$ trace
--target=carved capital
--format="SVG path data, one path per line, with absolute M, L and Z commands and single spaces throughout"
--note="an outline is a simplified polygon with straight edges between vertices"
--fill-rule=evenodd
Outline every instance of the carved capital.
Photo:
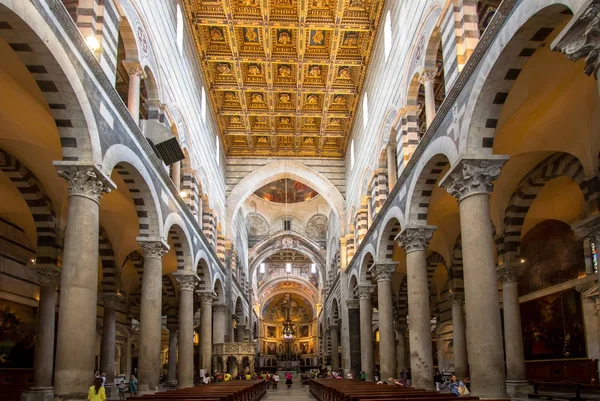
M 357 299 L 350 299 L 346 301 L 347 308 L 350 310 L 355 310 L 359 309 L 359 300 Z
M 408 226 L 394 238 L 402 248 L 404 248 L 407 254 L 416 251 L 423 251 L 427 250 L 429 242 L 433 236 L 436 226 Z
M 337 333 L 339 330 L 339 326 L 337 325 L 331 325 L 330 324 L 329 329 L 332 333 L 335 332 Z
M 504 284 L 517 283 L 520 276 L 524 270 L 524 265 L 517 262 L 508 262 L 499 266 L 496 270 L 498 279 Z
M 178 331 L 179 325 L 177 324 L 167 324 L 166 327 L 170 334 L 176 334 Z
M 68 190 L 69 196 L 80 196 L 88 198 L 98 203 L 103 194 L 110 192 L 117 187 L 108 177 L 95 166 L 87 163 L 75 162 L 56 161 L 53 163 L 59 175 L 69 183 Z
M 133 61 L 125 60 L 122 62 L 127 72 L 130 77 L 134 76 L 138 76 L 141 80 L 142 79 L 146 77 L 144 70 L 140 63 L 137 61 Z
M 218 304 L 212 305 L 216 298 L 217 298 L 215 293 L 211 291 L 198 291 L 197 294 L 201 304 L 206 305 L 211 305 L 213 306 L 213 311 L 215 311 L 215 307 L 219 306 L 218 305 Z M 226 305 L 224 304 L 220 304 L 224 307 Z
M 464 304 L 464 294 L 462 293 L 452 293 L 449 298 L 451 302 L 452 307 L 458 306 L 462 307 Z
M 493 190 L 493 186 L 492 182 L 497 179 L 500 174 L 502 166 L 507 162 L 509 156 L 496 156 L 492 155 L 484 159 L 471 156 L 463 156 L 459 160 L 440 182 L 440 186 L 445 187 L 449 194 L 458 199 L 459 202 L 471 195 L 478 194 L 490 194 Z
M 61 275 L 61 271 L 57 266 L 53 265 L 34 265 L 30 268 L 38 275 L 40 286 L 47 286 L 55 288 L 60 282 Z
M 110 308 L 114 309 L 118 307 L 117 306 L 123 302 L 123 298 L 121 295 L 114 293 L 106 293 L 102 295 L 102 297 L 105 309 L 106 308 Z
M 572 21 L 565 29 L 563 34 L 558 38 L 553 45 L 554 49 L 562 52 L 571 60 L 575 61 L 585 58 L 585 66 L 584 71 L 586 75 L 593 76 L 598 80 L 598 72 L 600 68 L 600 0 L 594 0 L 585 10 L 577 16 L 574 16 Z
M 358 296 L 359 300 L 364 299 L 371 299 L 374 286 L 370 285 L 361 285 L 356 287 L 356 289 Z
M 600 246 L 600 214 L 596 214 L 572 225 L 572 228 L 576 236 L 581 239 L 585 239 L 589 238 L 598 246 Z
M 225 304 L 221 303 L 216 303 L 218 304 L 212 304 L 212 307 L 213 313 L 226 313 L 227 309 L 227 307 Z
M 138 242 L 140 246 L 144 252 L 144 257 L 156 258 L 161 259 L 169 250 L 169 246 L 164 240 L 160 239 L 155 239 L 137 238 Z
M 372 272 L 376 279 L 378 283 L 380 282 L 391 281 L 395 273 L 398 264 L 395 262 L 391 263 L 379 263 L 375 264 L 372 268 Z
M 180 291 L 193 291 L 199 282 L 199 278 L 196 274 L 182 273 L 174 273 L 173 276 L 179 285 Z
M 428 83 L 433 83 L 435 79 L 437 72 L 436 70 L 432 69 L 426 69 L 424 70 L 423 70 L 419 78 L 419 82 L 424 85 Z

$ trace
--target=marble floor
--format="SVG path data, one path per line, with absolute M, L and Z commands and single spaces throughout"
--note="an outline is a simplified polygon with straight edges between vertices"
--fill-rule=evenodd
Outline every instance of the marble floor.
M 267 394 L 260 401 L 301 401 L 316 400 L 310 393 L 307 386 L 301 386 L 299 380 L 294 383 L 290 389 L 288 389 L 284 382 L 281 382 L 276 390 L 271 389 L 267 391 Z

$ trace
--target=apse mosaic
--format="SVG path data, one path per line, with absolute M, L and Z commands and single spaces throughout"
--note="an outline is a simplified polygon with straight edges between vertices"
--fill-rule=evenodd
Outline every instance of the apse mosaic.
M 289 310 L 289 319 L 294 322 L 308 322 L 313 319 L 312 306 L 305 298 L 297 294 L 281 294 L 283 295 L 273 297 L 266 301 L 263 307 L 263 318 L 267 321 L 280 323 L 286 320 L 288 311 Z
M 360 95 L 385 1 L 381 0 L 184 0 L 186 13 L 193 31 L 197 51 L 228 156 L 233 157 L 265 157 L 274 156 L 342 158 Z
M 295 203 L 307 201 L 319 195 L 317 191 L 302 183 L 291 179 L 282 179 L 271 182 L 255 191 L 255 195 L 262 199 L 277 203 Z M 287 197 L 286 194 L 286 187 L 287 189 Z

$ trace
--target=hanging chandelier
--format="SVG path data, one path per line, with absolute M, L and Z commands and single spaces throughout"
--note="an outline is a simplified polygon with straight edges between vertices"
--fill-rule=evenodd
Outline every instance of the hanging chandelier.
M 293 338 L 294 332 L 294 327 L 293 323 L 290 318 L 290 310 L 289 303 L 287 309 L 286 319 L 283 324 L 283 329 L 282 331 L 284 339 L 288 340 Z

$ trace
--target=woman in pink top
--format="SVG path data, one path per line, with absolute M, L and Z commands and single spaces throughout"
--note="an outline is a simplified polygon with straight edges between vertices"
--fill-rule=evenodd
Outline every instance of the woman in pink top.
M 288 371 L 285 376 L 287 388 L 290 389 L 293 383 L 292 380 L 292 374 Z

